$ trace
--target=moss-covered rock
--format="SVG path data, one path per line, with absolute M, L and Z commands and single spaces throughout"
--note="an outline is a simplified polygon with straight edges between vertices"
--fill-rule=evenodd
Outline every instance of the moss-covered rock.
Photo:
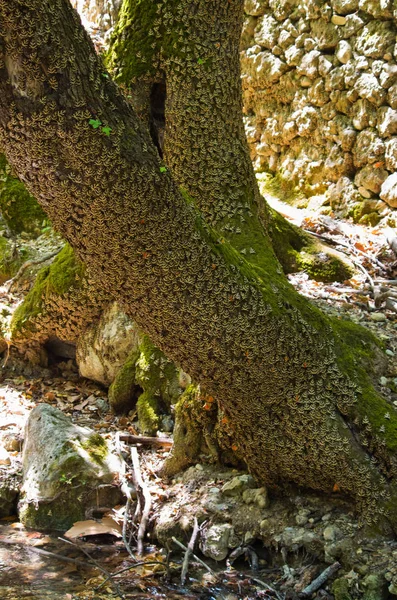
M 5 221 L 11 232 L 17 234 L 23 231 L 34 234 L 39 234 L 43 223 L 47 218 L 44 212 L 35 199 L 26 189 L 24 185 L 18 178 L 14 177 L 4 155 L 0 153 L 0 210 Z
M 99 434 L 72 424 L 70 420 L 57 409 L 46 404 L 40 404 L 30 412 L 26 430 L 23 460 L 23 479 L 22 490 L 19 506 L 19 517 L 24 524 L 35 529 L 46 529 L 65 530 L 78 520 L 84 519 L 87 511 L 102 506 L 110 506 L 119 501 L 120 495 L 118 488 L 111 484 L 120 467 L 118 459 L 110 453 L 107 443 Z
M 350 595 L 349 588 L 349 583 L 347 579 L 342 577 L 335 580 L 332 586 L 332 592 L 334 595 L 335 600 L 352 600 L 352 596 Z
M 29 257 L 29 253 L 26 249 L 19 247 L 17 248 L 11 241 L 0 235 L 0 285 L 15 275 L 22 264 Z

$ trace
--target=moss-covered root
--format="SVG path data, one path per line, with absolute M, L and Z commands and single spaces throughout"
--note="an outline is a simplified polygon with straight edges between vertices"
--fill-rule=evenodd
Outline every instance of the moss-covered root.
M 34 285 L 14 314 L 11 324 L 12 342 L 22 348 L 32 345 L 43 345 L 50 337 L 55 336 L 64 341 L 75 342 L 83 329 L 100 314 L 107 301 L 105 294 L 101 292 L 100 288 L 93 290 L 85 274 L 85 267 L 76 257 L 71 247 L 67 243 L 51 265 L 40 270 L 36 277 Z
M 134 350 L 128 357 L 126 361 L 117 374 L 108 391 L 108 398 L 111 407 L 115 413 L 119 413 L 128 412 L 134 405 L 133 401 L 136 397 L 138 392 L 138 388 L 135 381 L 136 371 L 135 365 L 139 357 L 139 351 Z
M 343 281 L 350 278 L 353 274 L 353 265 L 340 254 L 315 240 L 308 234 L 289 222 L 273 209 L 267 208 L 268 231 L 271 239 L 274 251 L 283 268 L 285 273 L 292 273 L 302 271 L 306 271 L 311 279 L 323 282 Z
M 33 234 L 39 234 L 41 230 L 41 226 L 46 217 L 44 212 L 35 199 L 26 189 L 23 183 L 13 175 L 4 155 L 0 153 L 0 211 L 8 227 L 12 233 L 17 234 L 23 231 Z
M 233 439 L 233 433 L 228 420 L 213 397 L 202 394 L 199 386 L 192 384 L 186 390 L 175 407 L 175 424 L 172 450 L 163 467 L 163 475 L 171 476 L 200 460 L 202 460 L 235 466 L 240 466 L 244 464 Z
M 140 431 L 144 434 L 149 435 L 155 434 L 159 427 L 161 415 L 170 413 L 171 404 L 177 401 L 181 393 L 181 389 L 179 385 L 179 372 L 175 366 L 150 340 L 147 336 L 143 336 L 138 349 L 131 352 L 127 360 L 116 376 L 109 389 L 109 399 L 111 407 L 116 413 L 127 412 L 136 406 Z

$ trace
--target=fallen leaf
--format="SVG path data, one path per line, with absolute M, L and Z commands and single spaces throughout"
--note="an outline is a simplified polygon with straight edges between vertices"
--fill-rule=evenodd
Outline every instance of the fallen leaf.
M 89 520 L 76 522 L 65 534 L 65 536 L 71 538 L 71 539 L 86 536 L 104 534 L 110 534 L 116 537 L 122 537 L 121 533 L 122 527 L 111 517 L 105 517 L 100 521 Z

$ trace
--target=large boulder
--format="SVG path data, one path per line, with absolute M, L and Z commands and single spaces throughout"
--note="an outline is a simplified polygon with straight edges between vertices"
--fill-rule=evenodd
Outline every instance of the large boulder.
M 141 336 L 135 322 L 122 311 L 118 304 L 114 303 L 103 312 L 99 320 L 88 327 L 78 340 L 76 351 L 76 358 L 81 375 L 89 379 L 99 382 L 106 386 L 110 385 L 114 380 L 117 373 L 124 364 L 131 352 L 138 349 L 141 340 Z
M 69 418 L 56 408 L 46 404 L 39 404 L 31 412 L 27 421 L 23 454 L 23 479 L 19 504 L 19 516 L 23 524 L 38 530 L 66 530 L 76 521 L 81 520 L 100 507 L 112 507 L 121 500 L 121 493 L 118 486 L 114 485 L 120 471 L 119 459 L 113 455 L 103 437 L 87 428 L 74 425 Z

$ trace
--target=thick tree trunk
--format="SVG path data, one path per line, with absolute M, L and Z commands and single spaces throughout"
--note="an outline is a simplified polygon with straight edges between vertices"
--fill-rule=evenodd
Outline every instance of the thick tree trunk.
M 0 0 L 0 142 L 14 168 L 89 269 L 90 275 L 113 298 L 123 301 L 125 308 L 168 356 L 181 365 L 207 392 L 219 400 L 233 428 L 236 445 L 252 471 L 261 481 L 275 484 L 286 480 L 329 492 L 336 488 L 354 497 L 369 519 L 386 512 L 394 524 L 397 520 L 388 496 L 395 493 L 397 412 L 376 394 L 338 335 L 338 329 L 293 290 L 283 275 L 266 238 L 262 241 L 260 274 L 246 259 L 204 222 L 192 203 L 181 193 L 168 172 L 164 170 L 146 129 L 107 76 L 68 0 L 21 0 L 11 3 Z M 240 11 L 240 0 L 230 0 L 225 11 Z M 356 372 L 366 385 L 358 388 Z M 188 0 L 178 3 L 187 10 L 191 4 Z M 346 327 L 354 341 L 355 328 Z M 360 338 L 354 348 L 357 353 L 361 346 Z M 213 1 L 214 13 L 220 3 Z

